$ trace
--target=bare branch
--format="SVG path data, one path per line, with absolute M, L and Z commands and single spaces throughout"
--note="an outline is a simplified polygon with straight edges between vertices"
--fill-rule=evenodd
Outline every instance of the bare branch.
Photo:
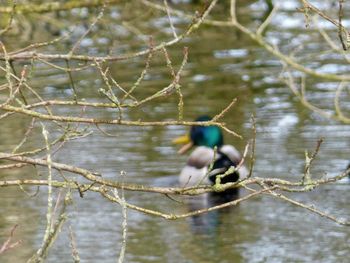
M 0 255 L 7 251 L 8 250 L 12 249 L 16 247 L 22 243 L 22 241 L 20 240 L 13 243 L 11 243 L 13 237 L 16 229 L 18 226 L 19 225 L 15 225 L 11 230 L 10 234 L 8 238 L 0 247 Z

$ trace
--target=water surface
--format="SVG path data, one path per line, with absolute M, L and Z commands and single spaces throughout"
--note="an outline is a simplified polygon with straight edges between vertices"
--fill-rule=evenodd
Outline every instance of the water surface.
M 185 118 L 191 120 L 202 114 L 216 115 L 235 97 L 239 100 L 224 119 L 232 129 L 243 136 L 242 141 L 225 133 L 225 140 L 242 150 L 252 136 L 250 115 L 255 114 L 257 125 L 255 176 L 274 177 L 291 180 L 300 178 L 305 164 L 304 150 L 313 151 L 320 136 L 325 139 L 312 171 L 318 177 L 338 174 L 346 167 L 349 155 L 349 126 L 323 118 L 301 106 L 290 90 L 280 79 L 281 63 L 241 33 L 233 29 L 203 26 L 198 32 L 168 50 L 176 69 L 181 64 L 183 46 L 189 47 L 189 59 L 181 78 L 185 107 Z M 175 221 L 170 221 L 128 210 L 128 236 L 125 262 L 344 262 L 348 262 L 350 229 L 268 196 L 259 196 L 235 207 Z M 116 136 L 108 137 L 94 127 L 88 127 L 92 135 L 68 143 L 54 157 L 55 161 L 98 171 L 105 177 L 120 179 L 120 171 L 126 171 L 125 181 L 158 186 L 176 186 L 177 175 L 186 161 L 186 156 L 178 156 L 171 142 L 173 138 L 186 132 L 186 127 L 150 127 L 100 126 L 103 130 Z M 120 251 L 122 215 L 120 206 L 108 202 L 97 194 L 88 192 L 81 199 L 77 193 L 73 193 L 73 204 L 68 209 L 68 220 L 49 254 L 48 262 L 72 262 L 68 226 L 75 232 L 81 262 L 116 262 Z M 83 42 L 79 52 L 93 55 L 140 50 L 141 40 L 151 33 L 158 42 L 171 38 L 166 15 L 130 2 L 106 9 L 104 19 Z M 284 1 L 266 34 L 266 38 L 286 53 L 295 52 L 306 65 L 324 72 L 349 73 L 349 66 L 342 61 L 340 56 L 326 53 L 327 47 L 314 28 L 305 28 L 303 15 L 295 11 L 299 1 Z M 0 241 L 4 240 L 13 224 L 20 224 L 15 237 L 24 241 L 19 247 L 3 255 L 2 262 L 24 262 L 40 246 L 44 233 L 47 199 L 46 188 L 40 188 L 39 193 L 30 197 L 19 188 L 1 188 L 0 227 Z M 344 181 L 321 187 L 309 193 L 289 195 L 302 202 L 315 205 L 336 216 L 349 218 L 349 181 Z M 73 99 L 68 75 L 43 63 L 36 63 L 31 83 L 44 98 Z M 127 201 L 143 207 L 179 214 L 203 206 L 203 199 L 199 198 L 177 202 L 161 195 L 132 192 L 126 194 Z M 124 111 L 125 118 L 132 120 L 174 120 L 177 116 L 177 97 L 175 95 L 150 102 L 138 109 Z M 171 75 L 162 56 L 158 54 L 151 62 L 151 69 L 135 94 L 141 98 L 161 89 L 171 82 Z M 56 14 L 67 30 L 77 26 L 70 40 L 56 45 L 54 50 L 65 50 L 73 44 L 86 29 L 86 23 L 98 12 L 84 9 Z M 78 73 L 73 73 L 77 94 L 89 101 L 105 101 L 98 91 L 103 84 L 97 70 L 88 69 Z M 9 151 L 20 141 L 29 121 L 21 116 L 14 116 L 0 124 L 1 151 Z M 16 41 L 16 35 L 3 40 L 14 49 L 33 41 L 45 41 L 57 33 L 57 26 L 44 18 L 42 23 L 33 22 L 38 16 L 30 15 L 29 25 L 33 24 L 27 37 L 23 36 L 23 43 Z M 307 78 L 308 99 L 321 107 L 331 110 L 337 83 Z M 110 63 L 110 69 L 114 78 L 125 87 L 130 87 L 143 69 L 145 62 L 143 57 L 124 62 Z M 249 27 L 257 27 L 267 7 L 262 1 L 250 1 L 239 6 L 240 20 Z M 0 179 L 37 177 L 36 170 L 29 167 L 20 171 L 2 171 Z M 39 123 L 35 128 L 36 132 L 25 147 L 30 148 L 44 145 Z M 116 118 L 116 111 L 86 111 L 89 116 L 104 118 Z M 227 5 L 220 3 L 213 15 L 218 19 L 224 19 Z M 200 7 L 178 0 L 175 7 L 191 11 Z M 58 108 L 55 113 L 79 115 L 80 111 L 74 108 Z M 175 27 L 182 31 L 188 23 L 187 19 L 174 18 Z M 342 98 L 344 110 L 349 109 L 349 96 L 344 94 Z M 144 36 L 136 35 L 130 29 L 130 25 L 140 29 Z M 51 139 L 57 134 L 54 125 L 49 126 Z M 120 24 L 123 19 L 129 23 L 129 30 Z M 337 31 L 325 24 L 324 29 L 332 29 L 335 37 Z M 35 193 L 36 188 L 25 188 L 30 193 Z M 45 169 L 39 169 L 40 174 L 46 175 Z M 15 64 L 19 68 L 24 62 Z

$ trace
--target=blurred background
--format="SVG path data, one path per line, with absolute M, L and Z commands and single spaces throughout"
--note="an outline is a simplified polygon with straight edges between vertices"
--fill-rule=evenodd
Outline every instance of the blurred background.
M 323 137 L 324 142 L 311 170 L 315 179 L 335 175 L 344 171 L 349 161 L 350 132 L 349 125 L 327 119 L 303 107 L 281 78 L 282 66 L 278 60 L 240 31 L 229 27 L 217 27 L 203 24 L 199 29 L 179 43 L 167 49 L 174 67 L 179 68 L 183 57 L 183 48 L 188 46 L 189 58 L 180 80 L 184 101 L 184 118 L 190 121 L 203 114 L 214 116 L 237 97 L 237 102 L 224 119 L 228 126 L 243 136 L 242 140 L 225 133 L 225 142 L 235 145 L 241 152 L 252 137 L 251 115 L 255 115 L 257 127 L 255 176 L 298 180 L 302 175 L 305 163 L 305 150 L 314 151 L 318 138 Z M 238 206 L 176 221 L 170 221 L 128 210 L 128 233 L 125 262 L 348 262 L 350 229 L 268 196 L 261 195 Z M 125 181 L 154 186 L 176 186 L 178 174 L 186 161 L 186 156 L 179 156 L 171 140 L 189 130 L 180 126 L 156 127 L 111 126 L 100 126 L 115 137 L 108 137 L 93 126 L 86 126 L 93 134 L 66 144 L 54 157 L 54 161 L 65 163 L 101 172 L 105 178 L 120 179 L 120 171 L 126 171 Z M 69 207 L 68 219 L 50 253 L 47 262 L 72 262 L 68 226 L 76 233 L 77 248 L 82 262 L 115 262 L 119 255 L 122 230 L 121 206 L 107 202 L 99 194 L 88 193 L 81 199 L 76 192 L 73 196 L 73 205 Z M 111 54 L 116 55 L 141 50 L 148 46 L 150 35 L 156 44 L 173 38 L 167 14 L 144 5 L 139 1 L 121 1 L 106 7 L 102 18 L 82 41 L 76 53 L 94 56 Z M 337 42 L 337 29 L 331 24 L 320 19 L 307 25 L 304 14 L 296 10 L 301 7 L 300 0 L 278 1 L 279 8 L 265 34 L 266 41 L 275 45 L 285 54 L 293 54 L 301 64 L 324 73 L 348 74 L 350 67 L 342 55 L 331 50 L 320 34 L 318 28 L 326 31 Z M 67 53 L 101 12 L 101 8 L 79 8 L 71 10 L 39 14 L 35 13 L 17 15 L 12 30 L 0 39 L 11 52 L 36 42 L 49 41 L 72 31 L 70 37 L 39 50 L 44 53 Z M 22 245 L 0 256 L 0 262 L 25 262 L 41 244 L 46 222 L 47 188 L 40 188 L 38 194 L 30 197 L 18 188 L 7 187 L 0 190 L 0 241 L 5 240 L 13 224 L 20 224 L 15 237 L 22 240 Z M 349 216 L 350 181 L 346 180 L 320 187 L 311 192 L 288 195 L 302 202 L 312 204 L 336 216 Z M 45 99 L 72 99 L 71 81 L 66 73 L 43 62 L 37 61 L 31 66 L 29 83 Z M 137 120 L 176 120 L 178 99 L 175 95 L 151 101 L 138 108 L 123 110 L 124 119 Z M 135 97 L 144 98 L 168 85 L 172 79 L 163 54 L 159 51 L 152 59 L 145 79 L 134 92 Z M 161 195 L 133 192 L 125 194 L 127 201 L 133 204 L 170 213 L 185 213 L 191 209 L 189 202 L 179 203 Z M 88 68 L 72 74 L 77 95 L 90 102 L 105 101 L 98 91 L 104 84 L 98 71 Z M 306 77 L 306 95 L 309 101 L 331 112 L 338 82 Z M 0 144 L 2 152 L 11 151 L 19 142 L 30 120 L 18 114 L 0 121 Z M 260 25 L 276 1 L 238 1 L 238 20 L 252 30 Z M 131 87 L 145 67 L 146 57 L 108 63 L 111 73 L 121 86 L 127 89 Z M 202 10 L 204 1 L 174 1 L 169 1 L 169 7 L 191 13 Z M 0 179 L 37 177 L 31 167 L 17 171 L 0 171 Z M 212 19 L 227 20 L 229 16 L 229 1 L 220 1 L 211 14 Z M 86 115 L 105 119 L 117 117 L 117 110 L 87 110 Z M 29 149 L 45 145 L 38 125 L 36 135 L 31 137 L 25 147 Z M 172 21 L 179 35 L 188 27 L 190 19 L 173 16 Z M 321 9 L 336 14 L 337 1 L 312 1 Z M 55 112 L 61 115 L 80 115 L 80 108 L 59 107 Z M 346 114 L 350 110 L 349 91 L 341 95 L 341 106 Z M 343 25 L 349 25 L 349 6 L 344 6 Z M 31 61 L 15 61 L 14 65 L 18 70 Z M 83 62 L 72 62 L 71 67 L 84 66 Z M 51 126 L 50 136 L 54 137 L 57 131 Z M 46 176 L 46 170 L 39 169 L 39 175 Z M 66 67 L 65 62 L 54 62 L 59 66 Z M 32 195 L 36 188 L 25 188 Z M 5 74 L 0 73 L 1 82 L 5 82 Z M 3 16 L 0 21 L 4 25 L 7 18 Z M 3 6 L 8 1 L 0 1 Z M 201 199 L 193 202 L 198 205 Z

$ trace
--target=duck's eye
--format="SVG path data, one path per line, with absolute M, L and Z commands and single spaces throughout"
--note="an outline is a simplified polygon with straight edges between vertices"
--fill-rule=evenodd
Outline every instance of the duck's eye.
M 191 128 L 190 136 L 192 141 L 197 145 L 202 141 L 204 137 L 203 130 L 200 126 L 196 126 Z

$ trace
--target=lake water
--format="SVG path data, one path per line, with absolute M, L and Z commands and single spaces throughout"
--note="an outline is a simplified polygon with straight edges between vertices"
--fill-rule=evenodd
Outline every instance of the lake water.
M 296 180 L 301 177 L 305 163 L 305 150 L 313 151 L 319 138 L 323 136 L 324 142 L 312 169 L 314 177 L 331 176 L 341 173 L 349 162 L 350 134 L 349 125 L 326 119 L 304 108 L 281 80 L 281 65 L 279 61 L 239 31 L 227 27 L 221 28 L 203 25 L 197 32 L 168 50 L 175 69 L 180 66 L 184 46 L 189 47 L 189 59 L 180 81 L 184 98 L 185 119 L 192 120 L 203 114 L 214 115 L 222 110 L 234 97 L 239 100 L 224 119 L 230 128 L 242 135 L 242 140 L 225 133 L 225 141 L 234 145 L 242 151 L 252 135 L 250 115 L 255 114 L 257 127 L 255 176 Z M 194 217 L 171 221 L 129 210 L 125 262 L 318 262 L 349 262 L 350 248 L 350 229 L 268 196 L 262 195 L 237 206 Z M 116 136 L 108 137 L 93 126 L 80 125 L 93 132 L 90 136 L 69 142 L 53 157 L 55 161 L 101 172 L 103 177 L 120 179 L 120 171 L 126 171 L 126 181 L 153 186 L 176 186 L 178 174 L 186 161 L 186 156 L 178 156 L 171 140 L 189 130 L 182 126 L 150 127 L 100 126 L 103 130 Z M 69 226 L 74 231 L 81 262 L 117 262 L 122 236 L 122 220 L 121 207 L 107 201 L 97 193 L 87 192 L 82 199 L 77 193 L 73 193 L 73 204 L 67 208 L 68 218 L 57 240 L 50 251 L 47 262 L 72 262 L 69 234 Z M 152 34 L 156 44 L 171 38 L 167 16 L 135 1 L 105 9 L 105 16 L 82 42 L 78 53 L 95 55 L 111 53 L 115 54 L 138 50 L 145 46 L 146 35 Z M 304 15 L 294 10 L 299 6 L 298 1 L 283 1 L 265 36 L 269 42 L 277 44 L 284 53 L 294 52 L 303 64 L 323 72 L 348 74 L 350 67 L 340 57 L 332 52 L 314 27 L 305 28 Z M 22 244 L 0 256 L 0 262 L 25 262 L 41 244 L 46 223 L 47 189 L 42 186 L 36 195 L 30 197 L 17 187 L 7 187 L 0 190 L 0 244 L 5 240 L 12 226 L 19 224 L 14 240 L 21 239 Z M 68 14 L 63 12 L 52 15 L 31 15 L 23 19 L 22 35 L 10 35 L 3 40 L 10 51 L 36 41 L 46 41 L 55 37 L 58 27 L 75 30 L 71 38 L 44 50 L 52 53 L 71 48 L 98 12 L 85 9 L 81 11 L 77 9 Z M 336 216 L 349 218 L 350 183 L 346 180 L 320 187 L 311 192 L 288 195 L 299 201 L 315 206 Z M 45 99 L 73 99 L 69 76 L 63 72 L 38 61 L 33 70 L 31 84 Z M 202 198 L 186 199 L 180 203 L 159 194 L 127 192 L 125 197 L 129 203 L 152 209 L 180 214 L 203 205 Z M 141 108 L 124 110 L 124 118 L 132 120 L 174 120 L 177 116 L 177 98 L 176 94 L 144 104 Z M 172 80 L 162 53 L 157 53 L 152 60 L 150 70 L 134 94 L 139 98 L 145 97 L 169 84 Z M 72 73 L 78 96 L 89 101 L 106 101 L 98 91 L 103 85 L 99 72 L 94 68 Z M 21 139 L 30 120 L 18 115 L 0 121 L 0 151 L 10 151 Z M 338 84 L 327 80 L 307 78 L 307 98 L 320 107 L 332 110 L 334 97 Z M 130 88 L 144 67 L 145 57 L 110 64 L 111 75 L 124 87 Z M 260 23 L 266 9 L 264 1 L 250 1 L 239 5 L 239 20 L 252 29 Z M 38 174 L 33 167 L 20 170 L 5 170 L 0 173 L 0 180 L 15 178 L 35 178 Z M 40 130 L 42 126 L 37 121 L 34 131 L 24 148 L 29 149 L 45 145 Z M 86 110 L 85 115 L 98 118 L 117 118 L 116 110 Z M 227 19 L 228 5 L 220 2 L 213 14 L 216 19 Z M 191 12 L 202 7 L 183 1 L 175 1 L 173 7 Z M 79 116 L 82 108 L 56 107 L 55 113 Z M 188 24 L 188 20 L 173 18 L 174 24 L 180 33 Z M 350 112 L 349 93 L 344 93 L 341 98 L 345 114 Z M 321 26 L 337 39 L 337 30 L 325 22 L 319 22 Z M 56 125 L 47 124 L 52 140 L 58 134 Z M 47 170 L 39 169 L 39 175 L 45 178 Z M 24 188 L 32 195 L 37 188 Z M 15 62 L 17 68 L 28 62 Z M 145 35 L 135 35 L 136 29 Z M 4 76 L 0 75 L 1 83 L 5 82 Z M 344 24 L 350 21 L 344 15 Z M 56 64 L 64 67 L 65 63 L 60 62 Z M 56 173 L 54 178 L 61 179 Z

